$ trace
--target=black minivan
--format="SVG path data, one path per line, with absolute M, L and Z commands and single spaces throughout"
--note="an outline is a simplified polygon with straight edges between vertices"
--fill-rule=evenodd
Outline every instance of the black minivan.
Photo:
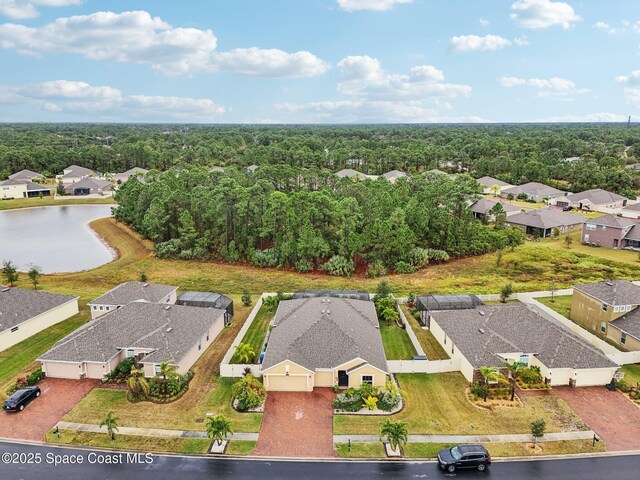
M 40 388 L 37 386 L 30 386 L 18 390 L 5 400 L 2 408 L 6 411 L 22 411 L 28 403 L 40 396 L 41 392 Z
M 457 469 L 474 468 L 482 472 L 491 465 L 491 457 L 486 448 L 478 444 L 469 444 L 467 445 L 461 445 L 448 449 L 441 450 L 438 455 L 438 463 L 441 469 L 445 470 L 451 474 Z

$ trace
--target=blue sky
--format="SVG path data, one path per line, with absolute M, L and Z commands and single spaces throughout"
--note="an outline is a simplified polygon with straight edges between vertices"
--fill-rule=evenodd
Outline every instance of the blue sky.
M 507 0 L 250 0 L 184 1 L 0 0 L 0 121 L 115 121 L 130 122 L 297 123 L 416 122 L 625 121 L 627 116 L 640 117 L 640 3 L 636 0 L 599 1 Z

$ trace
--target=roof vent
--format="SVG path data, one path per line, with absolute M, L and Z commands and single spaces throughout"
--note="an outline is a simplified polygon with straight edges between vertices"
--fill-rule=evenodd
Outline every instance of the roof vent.
M 606 285 L 611 286 L 613 286 L 613 283 L 610 281 L 606 281 L 606 283 L 605 281 Z
M 148 287 L 149 285 L 149 283 L 145 283 L 144 282 L 143 287 Z
M 171 332 L 173 329 L 172 327 L 168 327 L 166 330 L 167 333 Z
M 481 310 L 478 311 L 481 316 L 484 316 L 485 314 L 485 312 Z
M 484 332 L 486 331 L 482 328 L 479 328 L 478 331 L 482 334 L 486 333 Z
M 330 314 L 330 310 L 328 308 L 326 311 L 327 314 Z
M 327 299 L 327 303 L 331 303 L 331 299 Z
M 164 310 L 169 310 L 171 307 L 171 305 L 166 305 L 164 308 Z
M 11 289 L 9 287 L 6 287 L 2 288 L 1 292 L 7 292 Z

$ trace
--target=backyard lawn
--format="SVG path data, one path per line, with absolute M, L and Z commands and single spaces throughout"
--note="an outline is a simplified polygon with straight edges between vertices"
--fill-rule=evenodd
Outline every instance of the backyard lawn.
M 111 196 L 103 198 L 92 198 L 72 197 L 56 200 L 52 197 L 36 198 L 26 198 L 6 200 L 0 201 L 0 211 L 11 209 L 58 205 L 91 204 L 115 204 L 116 202 Z
M 275 314 L 277 306 L 268 306 L 263 304 L 258 312 L 251 325 L 244 336 L 241 343 L 250 344 L 257 357 L 254 361 L 258 360 L 263 345 L 268 331 L 269 323 Z M 235 353 L 230 362 L 237 364 L 242 363 Z
M 536 300 L 560 314 L 569 319 L 570 319 L 571 305 L 572 299 L 572 295 L 565 295 L 559 296 L 555 295 L 553 303 L 551 297 L 544 297 L 536 298 Z
M 384 321 L 380 321 L 380 331 L 386 356 L 388 360 L 411 360 L 417 353 L 405 329 L 398 327 L 395 323 L 389 324 Z
M 625 373 L 624 379 L 627 383 L 640 385 L 640 365 L 632 364 L 633 365 L 627 365 L 623 366 L 620 370 Z
M 429 360 L 438 360 L 449 359 L 449 356 L 429 330 L 423 329 L 417 320 L 413 316 L 409 308 L 406 304 L 402 304 L 401 307 L 411 328 L 412 328 L 426 355 Z
M 479 408 L 468 402 L 463 389 L 469 384 L 460 373 L 444 373 L 442 374 L 399 374 L 397 377 L 406 402 L 403 411 L 389 417 L 394 421 L 401 420 L 407 422 L 410 434 L 479 434 L 530 433 L 532 421 L 542 418 L 547 422 L 547 432 L 587 429 L 584 424 L 562 399 L 554 396 L 536 397 L 528 397 L 523 408 L 503 408 L 492 411 Z M 383 418 L 370 416 L 336 415 L 334 419 L 334 434 L 378 434 Z

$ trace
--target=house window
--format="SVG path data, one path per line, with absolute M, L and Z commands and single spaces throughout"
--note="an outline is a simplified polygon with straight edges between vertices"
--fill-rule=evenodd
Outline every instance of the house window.
M 522 356 L 521 354 L 518 360 L 518 363 L 524 365 L 528 366 L 529 364 L 529 360 L 530 358 L 528 354 L 523 354 Z
M 154 368 L 155 375 L 160 375 L 161 372 L 160 365 L 155 363 Z
M 362 383 L 365 384 L 365 383 L 368 384 L 373 385 L 373 375 L 363 375 L 362 378 Z
M 127 358 L 130 358 L 135 356 L 134 351 L 134 349 L 127 349 L 126 354 Z
M 632 307 L 631 305 L 627 305 L 626 307 L 625 305 L 625 311 L 627 312 L 631 311 Z
M 618 306 L 614 306 L 614 313 L 619 313 L 620 311 L 620 307 Z
M 99 308 L 100 311 L 103 311 L 104 309 L 103 305 L 102 307 L 101 305 Z
M 600 327 L 600 329 L 601 333 L 605 333 L 606 331 L 606 322 L 601 322 Z
M 608 307 L 606 303 L 602 303 L 602 309 L 603 311 L 607 311 Z
M 19 327 L 17 326 L 13 327 L 12 327 L 10 331 L 13 332 L 14 332 L 18 331 Z
M 621 333 L 620 343 L 623 344 L 627 343 L 626 342 L 626 335 L 627 337 L 626 333 L 622 332 L 624 333 Z
M 97 306 L 93 305 L 92 308 L 94 311 L 97 310 Z
M 595 231 L 597 227 L 596 226 L 595 224 L 588 224 L 588 222 L 585 226 L 586 230 L 593 231 Z

